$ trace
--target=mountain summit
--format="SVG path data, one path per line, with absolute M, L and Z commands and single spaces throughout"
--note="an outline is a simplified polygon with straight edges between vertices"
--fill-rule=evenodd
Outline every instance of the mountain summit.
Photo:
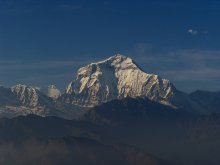
M 63 98 L 66 102 L 83 106 L 95 106 L 108 101 L 116 99 L 120 99 L 128 97 L 146 97 L 151 100 L 170 105 L 170 101 L 176 89 L 170 81 L 160 78 L 158 75 L 145 73 L 131 58 L 118 54 L 100 62 L 92 63 L 79 69 L 76 77 L 69 85 L 66 90 Z

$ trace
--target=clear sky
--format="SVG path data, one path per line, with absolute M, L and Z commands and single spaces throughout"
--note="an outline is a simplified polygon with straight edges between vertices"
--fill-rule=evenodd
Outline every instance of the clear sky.
M 159 74 L 162 77 L 169 79 L 180 89 L 187 92 L 193 91 L 197 89 L 210 90 L 220 90 L 220 0 L 186 0 L 184 1 L 172 0 L 103 0 L 13 0 L 0 0 L 0 84 L 7 86 L 19 83 L 37 86 L 55 84 L 62 89 L 73 79 L 77 68 L 91 62 L 104 59 L 117 53 L 132 57 L 146 72 Z

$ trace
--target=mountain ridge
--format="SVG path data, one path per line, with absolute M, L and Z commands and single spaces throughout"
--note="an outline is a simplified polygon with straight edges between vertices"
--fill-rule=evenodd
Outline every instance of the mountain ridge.
M 146 73 L 131 58 L 118 54 L 105 60 L 94 62 L 82 67 L 78 70 L 76 78 L 70 82 L 63 94 L 57 89 L 55 85 L 51 85 L 45 88 L 35 87 L 20 84 L 7 88 L 0 86 L 0 117 L 15 117 L 21 115 L 36 114 L 42 116 L 46 116 L 53 115 L 70 119 L 81 117 L 86 111 L 92 108 L 114 100 L 121 100 L 129 97 L 134 98 L 141 98 L 167 106 L 177 110 L 184 110 L 191 113 L 198 114 L 202 114 L 219 113 L 219 105 L 218 101 L 220 97 L 219 92 L 196 92 L 189 94 L 179 91 L 169 80 L 160 78 L 158 75 Z M 206 99 L 207 97 L 211 99 Z

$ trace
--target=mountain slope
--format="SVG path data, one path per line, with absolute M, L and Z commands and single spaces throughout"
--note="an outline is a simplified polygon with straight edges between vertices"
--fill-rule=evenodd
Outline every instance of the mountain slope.
M 111 102 L 104 103 L 91 109 L 90 111 L 86 112 L 82 118 L 82 120 L 88 121 L 99 124 L 115 125 L 120 124 L 125 124 L 125 125 L 129 123 L 132 125 L 132 123 L 152 121 L 156 123 L 156 122 L 160 122 L 165 119 L 167 123 L 172 120 L 181 120 L 187 118 L 193 117 L 194 116 L 187 112 L 183 109 L 177 109 L 152 101 L 147 98 L 130 98 L 128 97 L 123 99 L 110 101 Z M 160 119 L 160 121 L 156 120 Z
M 112 139 L 139 147 L 145 149 L 149 152 L 165 160 L 169 160 L 173 164 L 191 165 L 200 164 L 211 164 L 215 165 L 219 164 L 220 138 L 220 114 L 208 115 L 193 115 L 183 110 L 183 111 L 175 109 L 169 106 L 165 106 L 142 98 L 126 98 L 121 100 L 114 100 L 96 107 L 86 113 L 82 119 L 89 122 L 97 124 L 101 126 L 112 126 L 113 128 L 108 128 L 103 129 L 104 134 Z
M 162 161 L 153 156 L 138 149 L 134 147 L 123 145 L 106 145 L 93 140 L 87 138 L 75 137 L 67 137 L 63 138 L 50 139 L 46 140 L 33 139 L 11 142 L 4 142 L 0 143 L 0 163 L 2 164 L 31 165 L 29 164 L 36 165 L 40 164 L 43 165 L 74 165 L 72 164 L 81 165 L 137 165 L 166 165 Z
M 198 90 L 190 94 L 190 98 L 194 101 L 196 102 L 202 107 L 208 111 L 214 113 L 220 113 L 220 92 L 211 92 Z
M 133 102 L 131 98 L 127 98 L 119 104 L 120 99 L 102 105 L 102 109 L 98 110 L 104 120 L 116 116 L 110 114 L 117 114 L 118 118 L 111 121 L 120 121 L 124 117 L 123 121 L 117 125 L 109 126 L 101 124 L 97 125 L 92 122 L 77 121 L 60 119 L 56 117 L 42 117 L 31 115 L 24 117 L 19 117 L 11 119 L 0 119 L 0 147 L 3 151 L 0 157 L 11 158 L 16 158 L 17 154 L 9 155 L 15 152 L 7 152 L 6 148 L 17 147 L 15 151 L 22 153 L 27 159 L 27 154 L 31 158 L 44 158 L 47 160 L 47 156 L 51 155 L 49 151 L 47 144 L 49 142 L 51 149 L 57 149 L 55 157 L 60 158 L 58 154 L 63 154 L 63 144 L 76 154 L 80 154 L 80 158 L 88 159 L 92 153 L 96 156 L 97 160 L 103 160 L 104 156 L 98 157 L 99 154 L 108 152 L 111 147 L 116 155 L 125 154 L 126 160 L 135 164 L 139 164 L 143 161 L 147 164 L 145 161 L 155 157 L 145 153 L 151 153 L 157 157 L 172 163 L 184 165 L 206 164 L 219 165 L 219 159 L 220 115 L 214 115 L 200 117 L 199 116 L 193 117 L 182 114 L 177 111 L 178 116 L 170 108 L 155 110 L 161 106 L 156 103 L 144 103 L 143 99 Z M 47 141 L 40 142 L 30 141 L 34 138 L 39 138 Z M 18 141 L 17 144 L 9 143 L 9 145 L 1 145 L 4 141 L 9 142 Z M 74 158 L 71 161 L 77 160 L 78 155 L 75 158 L 74 155 L 67 155 L 67 159 Z M 104 150 L 97 150 L 96 145 L 104 147 Z M 119 146 L 113 144 L 122 144 L 120 143 L 132 145 Z M 40 157 L 34 154 L 39 150 Z M 107 157 L 112 159 L 111 154 Z M 140 111 L 134 107 L 139 107 Z M 107 104 L 109 109 L 105 108 Z M 142 151 L 136 148 L 144 149 Z M 112 104 L 110 108 L 108 104 Z M 24 143 L 26 140 L 30 142 Z M 0 159 L 0 160 L 9 160 L 7 159 Z M 87 148 L 89 150 L 83 150 Z M 130 146 L 135 146 L 135 148 Z

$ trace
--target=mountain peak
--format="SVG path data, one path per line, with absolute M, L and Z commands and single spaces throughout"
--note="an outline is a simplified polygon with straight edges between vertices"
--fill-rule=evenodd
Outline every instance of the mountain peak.
M 79 69 L 77 73 L 77 77 L 68 86 L 64 95 L 64 100 L 69 103 L 81 105 L 86 106 L 94 106 L 111 100 L 124 98 L 129 97 L 147 97 L 152 100 L 160 102 L 166 104 L 170 104 L 169 101 L 173 94 L 175 88 L 168 80 L 162 79 L 157 75 L 151 74 L 146 73 L 135 64 L 131 58 L 118 54 L 117 54 L 107 59 L 94 63 L 88 65 Z
M 11 91 L 16 97 L 19 101 L 22 107 L 23 106 L 24 106 L 32 108 L 36 108 L 42 105 L 45 106 L 50 106 L 51 104 L 51 99 L 46 95 L 42 92 L 40 87 L 36 87 L 25 85 L 19 84 L 11 87 Z
M 130 58 L 120 54 L 115 54 L 117 55 L 114 55 L 110 57 L 103 61 L 114 61 L 123 62 L 123 61 L 128 59 L 132 60 Z
M 39 97 L 38 94 L 38 90 L 36 88 L 25 85 L 19 84 L 17 85 L 16 85 L 12 87 L 11 86 L 11 91 L 16 95 L 18 100 L 23 104 L 21 105 L 27 105 L 32 107 L 36 107 L 38 104 Z
M 120 54 L 116 54 L 106 59 L 99 62 L 97 63 L 102 63 L 110 61 L 118 60 L 122 61 L 128 58 L 128 57 L 125 56 Z
M 113 65 L 120 64 L 126 61 L 131 63 L 134 61 L 130 58 L 120 54 L 116 54 L 116 55 L 110 57 L 104 60 L 89 64 L 91 65 L 95 65 L 108 64 Z

